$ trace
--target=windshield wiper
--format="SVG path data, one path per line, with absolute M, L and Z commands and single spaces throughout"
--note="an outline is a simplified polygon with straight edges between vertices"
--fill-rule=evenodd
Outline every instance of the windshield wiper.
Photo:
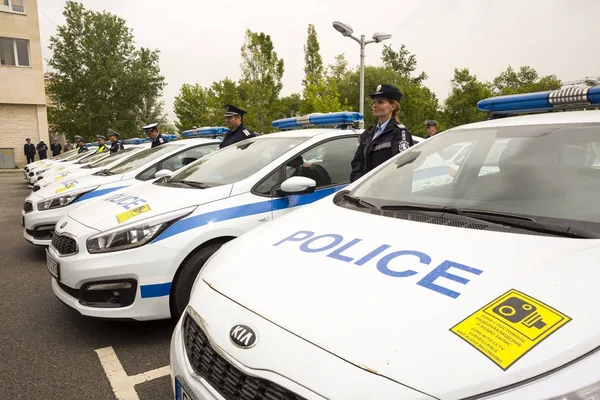
M 115 174 L 111 172 L 106 169 L 104 170 L 99 171 L 94 175 L 105 176 L 113 175 Z
M 345 200 L 354 205 L 364 208 L 372 209 L 377 208 L 377 207 L 370 203 L 358 197 L 353 196 L 348 194 L 343 194 L 342 197 Z
M 202 189 L 206 189 L 211 187 L 212 186 L 205 183 L 191 181 L 183 180 L 169 180 L 164 183 L 176 183 L 185 185 L 196 188 Z
M 522 215 L 492 211 L 471 209 L 464 209 L 447 206 L 412 205 L 408 204 L 398 204 L 396 205 L 386 205 L 379 207 L 384 210 L 402 210 L 420 212 L 437 212 L 466 217 L 478 220 L 542 233 L 555 234 L 566 237 L 581 238 L 600 238 L 600 231 L 553 222 L 537 220 L 533 217 Z

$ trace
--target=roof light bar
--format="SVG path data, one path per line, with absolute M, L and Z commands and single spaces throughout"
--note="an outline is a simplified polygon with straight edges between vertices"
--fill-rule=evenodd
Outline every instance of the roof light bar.
M 317 126 L 350 125 L 358 121 L 363 120 L 363 115 L 357 112 L 351 112 L 347 111 L 345 112 L 323 113 L 314 113 L 298 117 L 279 119 L 272 122 L 272 126 L 281 130 L 293 129 Z
M 125 139 L 123 142 L 123 144 L 141 144 L 147 141 L 145 140 L 147 139 L 139 138 L 131 138 L 129 139 Z
M 600 107 L 600 86 L 592 87 L 576 85 L 552 91 L 529 93 L 494 97 L 482 100 L 477 103 L 477 108 L 482 111 L 489 112 L 493 114 L 513 114 L 542 112 L 555 110 L 574 109 L 595 108 Z
M 229 129 L 225 127 L 200 127 L 202 128 L 193 129 L 182 132 L 181 134 L 183 137 L 190 138 L 204 136 L 222 135 L 228 133 Z

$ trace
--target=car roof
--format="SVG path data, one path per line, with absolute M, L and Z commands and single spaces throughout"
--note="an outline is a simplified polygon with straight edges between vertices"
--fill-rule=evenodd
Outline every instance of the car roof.
M 187 144 L 191 145 L 200 144 L 221 143 L 218 139 L 206 138 L 188 138 L 190 139 L 185 139 L 173 141 L 170 141 L 166 143 L 161 145 L 161 146 L 168 145 L 166 146 L 177 144 Z
M 298 129 L 294 130 L 280 131 L 272 133 L 258 136 L 261 137 L 294 137 L 313 138 L 320 135 L 337 136 L 353 134 L 359 134 L 360 132 L 354 129 L 324 128 L 307 128 L 303 129 Z
M 581 123 L 595 123 L 600 122 L 600 110 L 590 110 L 588 111 L 572 111 L 556 112 L 528 115 L 500 118 L 481 122 L 468 124 L 453 128 L 450 130 L 458 130 L 477 129 L 495 127 L 525 126 L 536 125 L 560 124 Z

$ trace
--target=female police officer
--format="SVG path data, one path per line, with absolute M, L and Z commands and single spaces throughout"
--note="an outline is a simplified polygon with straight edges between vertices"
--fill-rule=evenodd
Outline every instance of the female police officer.
M 351 163 L 352 169 L 350 180 L 353 182 L 397 154 L 413 146 L 413 139 L 407 128 L 401 124 L 397 116 L 402 95 L 398 88 L 391 85 L 382 84 L 377 87 L 377 92 L 369 95 L 373 100 L 373 113 L 378 119 L 377 125 L 364 131 L 361 135 L 359 145 Z

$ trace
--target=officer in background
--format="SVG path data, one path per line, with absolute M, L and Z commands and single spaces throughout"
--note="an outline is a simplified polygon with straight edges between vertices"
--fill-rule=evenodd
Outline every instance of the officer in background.
M 109 129 L 109 139 L 111 143 L 110 152 L 110 154 L 113 154 L 119 151 L 124 149 L 124 147 L 122 143 L 118 138 L 120 134 L 117 132 L 111 129 Z
M 101 153 L 107 150 L 107 148 L 105 142 L 106 138 L 102 135 L 97 135 L 96 137 L 98 144 L 98 148 L 96 151 L 96 153 Z
M 27 160 L 27 164 L 34 162 L 36 151 L 35 145 L 31 143 L 31 139 L 30 138 L 26 138 L 26 143 L 24 146 L 24 156 L 25 154 Z
M 37 146 L 37 151 L 39 155 L 39 158 L 40 160 L 47 159 L 47 154 L 48 146 L 44 143 L 43 139 L 42 141 L 41 139 Z
M 437 121 L 430 119 L 428 119 L 424 121 L 424 123 L 428 136 L 427 135 L 428 138 L 432 137 L 438 133 L 437 128 Z
M 80 136 L 76 136 L 77 143 L 76 144 L 78 150 L 78 154 L 85 152 L 89 150 L 85 143 L 84 139 Z
M 243 117 L 247 112 L 232 105 L 227 104 L 225 107 L 226 112 L 225 113 L 226 123 L 229 130 L 225 135 L 223 140 L 220 144 L 220 148 L 222 148 L 249 138 L 257 136 L 254 132 L 247 128 L 243 123 Z
M 53 157 L 57 156 L 61 153 L 62 147 L 58 141 L 59 140 L 55 137 L 53 140 L 53 142 L 50 147 L 52 152 Z
M 382 84 L 377 87 L 376 93 L 368 94 L 373 100 L 373 115 L 378 118 L 378 123 L 361 134 L 359 145 L 351 162 L 352 169 L 350 180 L 353 182 L 391 158 L 396 155 L 414 145 L 411 134 L 405 126 L 401 124 L 397 115 L 400 107 L 399 103 L 402 97 L 400 90 L 392 85 Z
M 168 140 L 161 135 L 158 131 L 157 127 L 158 123 L 153 123 L 143 127 L 144 131 L 149 136 L 152 141 L 151 148 L 153 148 L 162 144 L 168 143 Z

